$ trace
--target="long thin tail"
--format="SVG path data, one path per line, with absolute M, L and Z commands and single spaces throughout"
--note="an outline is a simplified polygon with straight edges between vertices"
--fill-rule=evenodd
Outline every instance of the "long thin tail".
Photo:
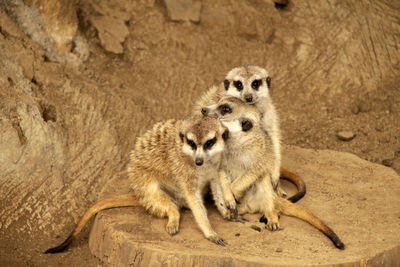
M 88 209 L 78 223 L 73 231 L 64 242 L 57 246 L 49 249 L 43 253 L 58 253 L 64 251 L 72 242 L 81 231 L 86 224 L 90 218 L 100 211 L 103 210 L 118 207 L 122 207 L 137 206 L 138 202 L 136 198 L 131 194 L 124 194 L 126 195 L 121 195 L 101 200 L 96 203 Z
M 329 227 L 323 222 L 309 211 L 302 207 L 297 204 L 292 203 L 284 198 L 279 198 L 281 203 L 282 213 L 285 215 L 296 217 L 303 220 L 307 222 L 315 227 L 327 236 L 333 243 L 337 248 L 343 250 L 345 247 L 344 243 L 340 239 L 333 230 Z
M 284 179 L 289 181 L 296 185 L 298 192 L 294 195 L 287 199 L 293 203 L 294 203 L 303 198 L 306 193 L 306 186 L 303 180 L 295 173 L 283 167 L 280 168 L 280 173 L 281 179 Z

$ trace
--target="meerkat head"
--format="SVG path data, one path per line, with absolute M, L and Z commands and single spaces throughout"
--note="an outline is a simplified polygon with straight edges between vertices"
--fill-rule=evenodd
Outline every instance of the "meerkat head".
M 241 100 L 235 97 L 227 96 L 220 99 L 218 103 L 207 107 L 202 107 L 202 114 L 209 117 L 217 118 L 221 121 L 222 125 L 228 129 L 231 134 L 240 133 L 242 134 L 250 132 L 254 126 L 258 126 L 260 123 L 260 115 L 257 109 L 253 105 L 248 105 Z
M 245 66 L 241 67 L 237 67 L 229 71 L 225 78 L 224 83 L 225 90 L 227 95 L 239 98 L 248 104 L 255 104 L 261 99 L 269 96 L 269 92 L 271 84 L 271 79 L 267 71 L 261 67 L 255 66 Z
M 183 153 L 192 158 L 194 163 L 198 166 L 202 166 L 205 163 L 218 161 L 225 146 L 225 142 L 229 136 L 229 132 L 226 128 L 222 126 L 219 120 L 215 118 L 201 116 L 197 116 L 190 119 L 185 120 L 180 131 L 179 136 L 182 143 L 182 149 Z

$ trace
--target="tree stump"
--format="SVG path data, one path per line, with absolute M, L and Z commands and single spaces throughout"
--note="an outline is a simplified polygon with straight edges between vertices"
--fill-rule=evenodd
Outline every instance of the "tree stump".
M 307 184 L 307 194 L 299 203 L 325 221 L 338 235 L 346 245 L 345 251 L 336 249 L 329 239 L 313 227 L 296 218 L 281 216 L 282 231 L 270 232 L 264 228 L 263 224 L 258 222 L 259 215 L 246 215 L 250 222 L 242 223 L 224 221 L 210 202 L 208 206 L 209 218 L 216 232 L 228 242 L 227 247 L 218 246 L 205 239 L 195 222 L 190 211 L 186 210 L 182 212 L 180 231 L 176 236 L 170 237 L 165 230 L 166 220 L 151 216 L 141 207 L 111 209 L 100 213 L 95 220 L 90 236 L 89 245 L 93 254 L 112 266 L 157 266 L 161 265 L 172 266 L 242 266 L 246 265 L 257 266 L 288 266 L 307 265 L 352 266 L 393 266 L 400 261 L 400 178 L 392 169 L 365 161 L 352 154 L 325 150 L 318 151 L 293 147 L 286 147 L 283 154 L 284 166 L 298 173 Z M 126 176 L 121 175 L 109 181 L 102 194 L 102 198 L 129 192 L 129 182 Z M 286 182 L 284 186 L 290 194 L 294 192 Z M 261 227 L 261 232 L 253 230 L 254 226 Z

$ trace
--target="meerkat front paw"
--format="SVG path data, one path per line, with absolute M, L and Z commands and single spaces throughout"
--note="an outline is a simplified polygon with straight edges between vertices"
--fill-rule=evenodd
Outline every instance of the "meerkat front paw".
M 227 209 L 227 215 L 225 216 L 228 220 L 232 219 L 237 218 L 238 214 L 238 211 L 235 199 L 232 193 L 233 192 L 228 191 L 224 193 L 224 198 Z
M 227 208 L 228 208 L 226 217 L 224 218 L 228 220 L 236 219 L 238 216 L 238 210 L 236 206 L 236 202 L 231 203 L 227 204 Z
M 273 231 L 282 230 L 282 228 L 280 228 L 279 222 L 275 222 L 277 223 L 267 223 L 265 227 L 267 229 L 270 231 Z
M 211 235 L 206 238 L 218 245 L 224 246 L 228 244 L 227 243 L 224 239 L 220 237 L 215 233 Z
M 166 230 L 171 236 L 177 234 L 179 231 L 179 220 L 171 220 L 167 222 Z
M 284 229 L 280 227 L 279 222 L 279 218 L 276 214 L 268 216 L 263 215 L 260 219 L 260 222 L 264 222 L 265 224 L 265 228 L 271 231 L 283 230 Z

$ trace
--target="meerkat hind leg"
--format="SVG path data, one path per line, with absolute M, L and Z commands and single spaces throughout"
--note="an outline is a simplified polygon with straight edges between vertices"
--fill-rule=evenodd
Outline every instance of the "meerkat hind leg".
M 150 186 L 142 200 L 142 202 L 148 211 L 152 214 L 159 217 L 163 217 L 168 216 L 168 221 L 166 227 L 166 231 L 171 235 L 176 235 L 179 231 L 179 226 L 180 214 L 178 206 L 174 203 L 170 196 L 159 188 L 158 184 L 154 184 L 153 186 Z

